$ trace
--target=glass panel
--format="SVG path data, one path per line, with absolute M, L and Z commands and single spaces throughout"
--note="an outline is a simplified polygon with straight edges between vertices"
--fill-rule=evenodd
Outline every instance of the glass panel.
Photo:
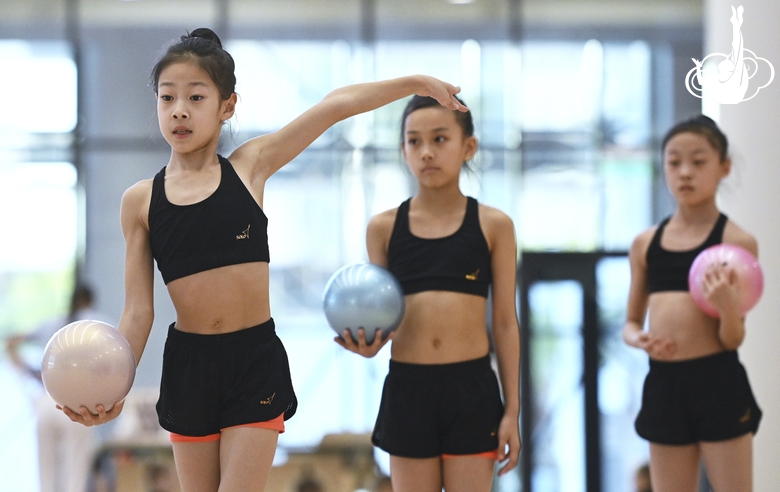
M 65 304 L 55 294 L 68 291 L 77 247 L 78 218 L 75 168 L 69 163 L 17 163 L 0 164 L 0 210 L 14 211 L 0 215 L 0 254 L 0 331 L 32 329 L 37 324 L 60 313 Z
M 650 125 L 651 119 L 650 110 L 651 54 L 649 46 L 645 42 L 637 41 L 629 43 L 609 43 L 604 45 L 604 72 L 602 122 L 603 139 L 607 145 L 616 145 L 624 147 L 633 147 L 646 146 L 650 144 L 651 129 Z
M 585 492 L 585 449 L 583 367 L 583 342 L 582 338 L 583 294 L 580 284 L 574 281 L 535 282 L 529 290 L 529 303 L 531 326 L 530 354 L 533 401 L 532 441 L 533 445 L 532 489 L 539 492 Z
M 590 41 L 586 43 L 572 42 L 539 42 L 529 41 L 522 44 L 522 62 L 523 76 L 521 88 L 522 94 L 522 123 L 524 131 L 540 132 L 581 130 L 588 128 L 597 122 L 600 109 L 597 104 L 600 99 L 603 56 L 601 44 L 596 41 Z
M 76 126 L 77 84 L 76 68 L 67 44 L 63 42 L 50 42 L 15 40 L 0 40 L 0 58 L 3 64 L 3 75 L 0 79 L 0 93 L 4 94 L 0 112 L 0 147 L 19 147 L 18 136 L 24 133 L 59 133 L 72 131 Z
M 622 329 L 625 319 L 625 311 L 630 278 L 630 270 L 628 257 L 604 258 L 597 265 L 597 298 L 601 331 L 599 349 L 602 361 L 599 372 L 599 406 L 601 414 L 602 479 L 604 492 L 621 492 L 632 489 L 634 476 L 638 468 L 648 460 L 648 444 L 635 433 L 633 422 L 640 408 L 642 387 L 647 368 L 647 357 L 643 352 L 629 347 L 622 341 Z
M 10 336 L 31 332 L 42 323 L 66 311 L 72 281 L 77 242 L 78 220 L 76 181 L 76 171 L 70 163 L 59 162 L 43 163 L 15 162 L 0 162 L 0 240 L 0 341 Z M 0 358 L 0 390 L 10 405 L 0 405 L 0 431 L 0 475 L 6 490 L 33 492 L 38 490 L 34 401 L 42 389 L 37 381 L 20 371 L 1 353 Z M 36 358 L 24 350 L 20 350 L 21 358 L 34 367 Z M 34 351 L 39 362 L 40 352 Z
M 603 204 L 603 229 L 602 248 L 609 251 L 628 251 L 634 238 L 637 234 L 651 225 L 652 217 L 652 195 L 653 167 L 651 157 L 645 152 L 640 152 L 633 155 L 605 155 L 603 160 L 599 163 L 599 172 L 602 184 Z
M 596 249 L 599 243 L 599 220 L 602 204 L 601 187 L 598 179 L 591 170 L 573 167 L 543 167 L 526 171 L 523 176 L 520 196 L 521 206 L 520 235 L 522 249 L 531 250 L 554 249 L 584 251 Z
M 333 89 L 350 83 L 349 74 L 351 52 L 348 44 L 337 42 L 284 42 L 235 40 L 226 43 L 226 48 L 235 59 L 237 84 L 236 91 L 239 95 L 235 118 L 239 131 L 259 133 L 277 130 L 318 102 Z

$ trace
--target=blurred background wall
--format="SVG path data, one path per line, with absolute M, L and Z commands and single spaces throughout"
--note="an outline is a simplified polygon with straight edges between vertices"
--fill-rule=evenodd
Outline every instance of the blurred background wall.
M 205 25 L 214 28 L 236 60 L 240 104 L 221 145 L 224 153 L 251 136 L 275 130 L 340 85 L 423 72 L 458 84 L 474 115 L 481 146 L 475 175 L 463 175 L 463 190 L 514 218 L 521 250 L 528 252 L 606 253 L 597 263 L 596 294 L 571 281 L 541 282 L 529 289 L 528 388 L 524 408 L 524 463 L 517 473 L 496 482 L 496 490 L 566 491 L 630 491 L 634 471 L 647 459 L 646 444 L 632 432 L 647 358 L 620 342 L 628 276 L 625 254 L 634 235 L 674 210 L 660 171 L 659 140 L 671 123 L 702 111 L 702 101 L 689 94 L 683 81 L 693 62 L 714 51 L 729 51 L 729 5 L 719 0 L 414 0 L 135 0 L 7 0 L 0 4 L 0 307 L 0 336 L 29 332 L 45 320 L 63 312 L 75 279 L 94 285 L 99 309 L 117 319 L 122 310 L 124 243 L 119 225 L 119 205 L 123 191 L 138 180 L 150 178 L 168 162 L 169 150 L 158 129 L 149 72 L 166 46 L 185 32 Z M 346 354 L 334 344 L 320 307 L 322 290 L 331 273 L 346 263 L 364 260 L 363 230 L 370 215 L 394 206 L 415 191 L 398 152 L 401 102 L 338 124 L 269 182 L 264 205 L 270 219 L 272 311 L 290 356 L 296 388 L 304 405 L 280 441 L 280 455 L 316 448 L 325 435 L 369 432 L 373 424 L 389 353 L 367 361 Z M 743 356 L 766 416 L 756 441 L 756 490 L 770 490 L 779 479 L 772 463 L 779 454 L 773 355 L 779 344 L 769 321 L 777 318 L 777 265 L 772 253 L 778 241 L 774 165 L 777 94 L 776 83 L 754 100 L 731 107 L 708 106 L 704 111 L 721 120 L 738 155 L 735 175 L 724 188 L 723 209 L 759 237 L 767 280 L 764 300 L 750 317 Z M 30 395 L 41 389 L 20 379 L 0 358 L 0 388 L 12 403 L 3 407 L 0 429 L 0 463 L 23 463 L 0 472 L 0 477 L 19 477 L 13 490 L 35 490 Z M 158 275 L 155 323 L 133 391 L 156 390 L 166 326 L 176 317 Z M 745 1 L 745 44 L 772 61 L 780 61 L 772 20 L 779 17 L 773 1 Z M 583 296 L 596 295 L 599 308 L 598 344 L 585 344 L 581 308 Z M 595 449 L 586 438 L 585 407 L 594 397 L 598 421 Z M 582 388 L 588 350 L 598 361 L 593 395 Z M 375 455 L 381 469 L 387 457 Z

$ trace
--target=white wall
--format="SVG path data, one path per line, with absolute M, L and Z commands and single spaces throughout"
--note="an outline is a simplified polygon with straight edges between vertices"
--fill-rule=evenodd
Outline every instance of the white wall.
M 760 406 L 764 414 L 754 445 L 754 489 L 758 491 L 777 490 L 780 482 L 780 390 L 780 374 L 778 360 L 780 349 L 780 256 L 780 96 L 780 81 L 775 80 L 753 99 L 733 105 L 721 105 L 720 110 L 720 124 L 729 138 L 734 162 L 733 172 L 722 191 L 720 204 L 724 212 L 758 238 L 760 262 L 765 276 L 765 289 L 759 305 L 747 316 L 747 337 L 739 355 L 746 367 Z M 742 31 L 745 47 L 769 61 L 780 71 L 780 2 L 773 0 L 708 0 L 705 9 L 705 53 L 729 53 L 731 49 L 731 5 L 744 7 Z

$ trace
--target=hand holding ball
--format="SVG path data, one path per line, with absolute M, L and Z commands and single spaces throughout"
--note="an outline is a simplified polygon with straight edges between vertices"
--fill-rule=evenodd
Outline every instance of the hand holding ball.
M 113 327 L 100 321 L 82 320 L 71 323 L 57 331 L 46 345 L 42 361 L 41 374 L 45 389 L 57 404 L 78 413 L 81 406 L 85 406 L 91 413 L 97 414 L 96 405 L 103 405 L 107 411 L 127 396 L 135 377 L 135 357 L 129 342 Z
M 763 286 L 763 273 L 757 260 L 750 252 L 736 245 L 723 243 L 707 248 L 696 257 L 690 269 L 688 279 L 690 292 L 694 301 L 704 313 L 712 317 L 718 318 L 719 314 L 713 305 L 709 303 L 702 289 L 702 282 L 708 269 L 712 265 L 721 265 L 730 267 L 735 271 L 738 285 L 740 300 L 740 309 L 743 315 L 754 307 L 762 294 Z
M 341 337 L 345 330 L 349 330 L 356 344 L 358 339 L 358 329 L 362 327 L 365 332 L 366 341 L 369 345 L 373 343 L 377 329 L 381 330 L 383 338 L 398 327 L 403 317 L 405 304 L 402 290 L 397 281 L 389 271 L 377 265 L 369 263 L 358 263 L 345 266 L 335 272 L 326 284 L 323 301 L 325 315 L 331 328 Z

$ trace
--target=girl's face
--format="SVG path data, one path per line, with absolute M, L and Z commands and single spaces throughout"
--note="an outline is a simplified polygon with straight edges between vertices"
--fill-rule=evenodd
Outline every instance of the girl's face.
M 721 160 L 718 150 L 701 134 L 689 132 L 684 132 L 674 136 L 668 141 L 664 151 L 664 171 L 667 183 L 671 192 L 680 204 L 694 205 L 709 200 L 714 200 L 720 181 L 728 175 L 730 171 L 731 163 L 729 159 Z
M 218 142 L 222 123 L 232 117 L 235 107 L 236 97 L 235 93 L 226 101 L 221 100 L 218 89 L 207 73 L 194 63 L 173 63 L 161 71 L 158 84 L 157 111 L 159 126 L 164 137 L 174 150 L 180 153 L 188 153 Z
M 477 149 L 477 141 L 474 136 L 464 137 L 462 129 L 458 123 L 453 111 L 443 107 L 434 106 L 415 110 L 406 117 L 402 149 L 405 160 L 421 186 L 439 187 L 452 182 L 458 183 L 461 168 L 464 163 L 473 157 Z

